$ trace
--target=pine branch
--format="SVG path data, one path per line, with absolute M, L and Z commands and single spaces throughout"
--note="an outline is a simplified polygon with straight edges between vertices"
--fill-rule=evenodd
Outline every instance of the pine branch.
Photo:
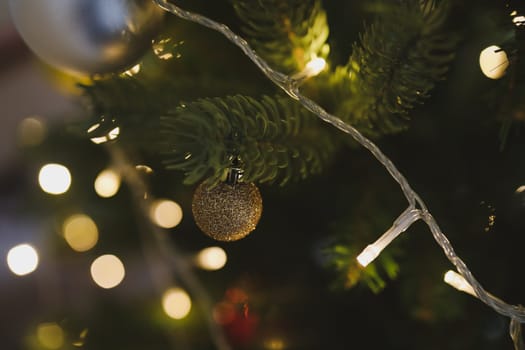
M 396 5 L 386 3 L 379 7 L 379 15 L 375 22 L 367 27 L 366 31 L 361 36 L 360 43 L 354 45 L 352 54 L 346 67 L 342 68 L 336 73 L 340 77 L 338 95 L 342 103 L 336 112 L 346 120 L 369 136 L 377 136 L 384 133 L 398 132 L 404 128 L 410 110 L 427 98 L 437 82 L 443 79 L 454 56 L 454 50 L 458 40 L 445 30 L 448 10 L 447 0 L 437 4 L 433 1 L 409 0 Z
M 181 170 L 186 174 L 185 184 L 195 183 L 207 176 L 214 182 L 224 177 L 231 164 L 232 155 L 241 158 L 245 181 L 268 182 L 278 181 L 282 185 L 293 179 L 301 179 L 320 172 L 335 151 L 337 143 L 327 128 L 315 119 L 313 115 L 298 104 L 286 97 L 275 97 L 263 96 L 260 100 L 239 95 L 222 98 L 202 99 L 187 105 L 183 105 L 172 112 L 164 115 L 161 119 L 160 149 L 165 158 L 166 168 Z
M 313 57 L 325 57 L 328 53 L 328 46 L 325 45 L 329 32 L 326 15 L 320 0 L 260 0 L 256 1 L 246 0 L 232 0 L 235 11 L 244 24 L 243 30 L 248 37 L 249 42 L 258 53 L 274 67 L 286 73 L 300 72 Z

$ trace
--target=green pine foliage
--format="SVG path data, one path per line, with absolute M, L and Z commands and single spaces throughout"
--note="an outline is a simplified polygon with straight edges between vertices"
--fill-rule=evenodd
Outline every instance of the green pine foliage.
M 224 179 L 234 159 L 240 159 L 245 181 L 251 182 L 284 184 L 320 173 L 332 159 L 341 142 L 324 123 L 287 96 L 271 95 L 276 88 L 254 80 L 255 72 L 247 70 L 237 49 L 222 39 L 208 38 L 208 31 L 184 37 L 187 27 L 175 21 L 169 31 L 156 39 L 151 51 L 143 58 L 141 71 L 135 75 L 117 74 L 84 87 L 97 115 L 105 115 L 103 132 L 117 124 L 121 126 L 120 141 L 160 156 L 167 168 L 183 172 L 185 185 L 205 180 L 214 183 Z M 410 0 L 396 2 L 381 0 L 366 5 L 375 17 L 353 45 L 347 64 L 329 67 L 316 78 L 304 83 L 303 91 L 329 110 L 354 126 L 367 136 L 375 138 L 404 129 L 414 107 L 424 101 L 438 82 L 443 79 L 453 59 L 457 40 L 447 29 L 449 8 L 448 1 Z M 278 70 L 288 74 L 299 73 L 314 56 L 329 59 L 327 15 L 320 0 L 231 0 L 245 36 L 257 53 Z M 374 292 L 380 291 L 388 280 L 396 277 L 398 266 L 391 255 L 383 254 L 376 264 L 366 269 L 360 268 L 354 263 L 357 252 L 370 237 L 355 237 L 353 229 L 337 231 L 340 240 L 331 249 L 332 265 L 342 275 L 346 288 L 363 282 Z M 192 44 L 192 39 L 205 44 L 205 53 Z M 212 67 L 204 75 L 199 71 L 206 66 Z
M 185 174 L 185 183 L 192 184 L 209 177 L 211 182 L 223 179 L 234 157 L 240 158 L 244 172 L 243 178 L 249 182 L 278 182 L 282 185 L 293 179 L 301 179 L 313 174 L 319 173 L 332 157 L 338 142 L 329 129 L 296 102 L 285 96 L 264 96 L 259 100 L 249 97 L 239 95 L 222 98 L 201 99 L 188 104 L 184 104 L 172 112 L 161 116 L 160 148 L 168 169 L 182 170 Z
M 398 132 L 405 127 L 409 112 L 418 104 L 428 97 L 437 82 L 443 79 L 454 56 L 454 51 L 458 40 L 447 31 L 448 1 L 437 4 L 431 1 L 410 0 L 395 5 L 388 2 L 376 6 L 377 18 L 372 24 L 367 26 L 359 42 L 354 44 L 352 54 L 346 67 L 338 72 L 341 78 L 339 84 L 343 85 L 345 89 L 338 89 L 340 103 L 336 112 L 369 136 L 376 137 L 385 133 Z
M 329 47 L 325 44 L 330 30 L 327 23 L 327 17 L 320 0 L 259 0 L 255 1 L 247 0 L 232 0 L 235 11 L 244 24 L 243 29 L 250 43 L 257 53 L 269 62 L 271 66 L 288 74 L 301 71 L 310 60 L 315 57 L 326 57 Z

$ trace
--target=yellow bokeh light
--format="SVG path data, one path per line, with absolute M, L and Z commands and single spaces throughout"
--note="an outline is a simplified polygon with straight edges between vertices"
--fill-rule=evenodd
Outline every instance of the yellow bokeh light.
M 181 222 L 183 215 L 182 208 L 176 202 L 169 200 L 160 199 L 153 202 L 150 209 L 150 216 L 152 221 L 159 226 L 163 228 L 172 228 L 176 226 Z
M 68 169 L 64 166 L 60 164 L 53 163 L 44 165 L 40 170 L 38 178 L 39 184 L 43 191 L 50 194 L 57 195 L 65 193 L 69 188 L 71 184 L 71 175 Z
M 227 261 L 227 257 L 226 253 L 222 248 L 218 247 L 209 247 L 204 249 L 199 252 L 196 258 L 197 265 L 201 268 L 207 270 L 218 270 L 225 266 Z
M 7 263 L 10 270 L 16 275 L 21 276 L 29 274 L 36 270 L 39 261 L 38 254 L 35 248 L 28 244 L 20 244 L 10 249 L 7 255 Z
M 97 144 L 101 144 L 106 142 L 108 141 L 115 140 L 120 134 L 120 127 L 115 127 L 108 132 L 104 135 L 91 137 L 90 139 L 93 143 Z M 100 123 L 95 123 L 97 124 L 92 125 L 87 131 L 88 134 L 93 132 L 98 129 L 101 125 Z
M 101 256 L 94 260 L 92 264 L 90 269 L 92 278 L 96 284 L 102 288 L 107 289 L 113 288 L 117 286 L 121 283 L 125 276 L 125 269 L 123 264 L 119 258 L 114 255 L 108 254 Z
M 170 317 L 174 319 L 182 319 L 186 317 L 189 313 L 191 309 L 191 300 L 189 296 L 183 289 L 179 288 L 171 288 L 164 293 L 162 297 L 162 304 L 164 312 Z
M 94 187 L 96 192 L 100 197 L 107 198 L 114 196 L 118 191 L 120 187 L 121 182 L 121 178 L 119 174 L 113 170 L 107 169 L 99 173 L 94 183 Z
M 140 63 L 139 63 L 124 72 L 123 75 L 126 75 L 131 77 L 139 73 L 141 69 L 141 67 Z
M 488 47 L 481 51 L 479 58 L 479 64 L 482 71 L 485 76 L 491 79 L 498 79 L 502 78 L 505 74 L 506 70 L 510 63 L 507 55 L 505 51 L 496 45 L 493 45 Z
M 283 350 L 285 347 L 283 340 L 282 340 L 278 338 L 272 338 L 274 339 L 270 339 L 265 342 L 265 348 L 269 350 Z
M 45 124 L 37 117 L 28 117 L 21 121 L 18 127 L 18 138 L 21 145 L 28 146 L 34 146 L 39 144 L 45 139 L 47 132 Z
M 72 249 L 79 252 L 84 252 L 94 247 L 98 241 L 98 229 L 94 221 L 88 216 L 81 214 L 77 214 L 67 218 L 62 227 L 64 238 Z
M 58 324 L 54 323 L 43 323 L 38 325 L 36 335 L 39 342 L 44 348 L 51 349 L 60 349 L 64 344 L 64 333 L 62 329 Z

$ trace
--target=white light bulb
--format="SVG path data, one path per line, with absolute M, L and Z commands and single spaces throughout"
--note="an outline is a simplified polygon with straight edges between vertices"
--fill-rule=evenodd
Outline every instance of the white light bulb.
M 477 296 L 471 285 L 465 280 L 463 276 L 454 271 L 450 270 L 445 273 L 444 278 L 444 282 L 457 289 L 473 296 Z
M 408 208 L 395 220 L 391 228 L 384 233 L 381 237 L 372 244 L 368 245 L 359 255 L 357 258 L 358 263 L 363 267 L 365 267 L 377 258 L 377 257 L 392 241 L 415 222 L 421 218 L 421 214 L 420 210 Z
M 57 195 L 65 193 L 69 188 L 71 184 L 71 175 L 68 169 L 64 166 L 60 164 L 47 164 L 41 168 L 39 174 L 38 179 L 41 189 L 45 192 L 50 194 Z
M 154 223 L 163 228 L 172 228 L 176 226 L 181 222 L 183 215 L 182 209 L 179 204 L 170 200 L 160 199 L 153 202 L 150 209 L 150 217 Z
M 225 266 L 227 261 L 227 257 L 226 253 L 222 248 L 218 247 L 209 247 L 204 249 L 199 252 L 196 258 L 196 262 L 199 267 L 203 269 L 212 271 L 214 270 L 218 270 Z
M 506 52 L 496 45 L 492 45 L 482 50 L 479 57 L 479 61 L 480 67 L 482 71 L 485 76 L 491 79 L 499 79 L 503 77 L 507 68 L 509 65 L 509 61 Z
M 317 75 L 322 71 L 323 71 L 326 66 L 326 62 L 323 58 L 319 57 L 317 57 L 309 61 L 306 65 L 306 69 L 308 72 L 308 77 L 316 76 Z
M 39 260 L 38 254 L 35 248 L 28 244 L 20 244 L 10 249 L 7 255 L 7 263 L 10 270 L 16 275 L 21 276 L 29 274 L 36 270 L 38 266 Z
M 108 198 L 114 196 L 118 192 L 121 183 L 121 179 L 120 175 L 116 172 L 110 169 L 106 169 L 99 174 L 95 180 L 94 185 L 95 190 L 98 195 L 103 198 Z
M 108 255 L 103 255 L 94 260 L 92 264 L 90 269 L 92 278 L 96 284 L 102 288 L 107 289 L 113 288 L 117 286 L 121 283 L 125 276 L 125 269 L 123 264 L 119 258 L 114 255 L 106 254 Z
M 179 288 L 171 288 L 164 293 L 162 297 L 162 304 L 164 312 L 170 317 L 174 319 L 182 319 L 186 317 L 189 313 L 191 309 L 191 300 L 189 296 L 183 289 Z

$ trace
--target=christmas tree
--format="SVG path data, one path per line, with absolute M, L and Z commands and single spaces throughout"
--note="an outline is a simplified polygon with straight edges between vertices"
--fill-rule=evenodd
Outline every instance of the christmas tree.
M 521 324 L 525 317 L 520 247 L 523 243 L 524 179 L 521 93 L 525 87 L 522 53 L 525 10 L 520 2 L 423 0 L 334 1 L 266 0 L 195 1 L 89 0 L 10 0 L 11 14 L 21 39 L 44 62 L 43 72 L 76 103 L 75 116 L 50 124 L 32 116 L 21 121 L 18 129 L 19 157 L 4 172 L 3 253 L 5 257 L 2 335 L 5 349 L 351 349 L 522 349 Z

